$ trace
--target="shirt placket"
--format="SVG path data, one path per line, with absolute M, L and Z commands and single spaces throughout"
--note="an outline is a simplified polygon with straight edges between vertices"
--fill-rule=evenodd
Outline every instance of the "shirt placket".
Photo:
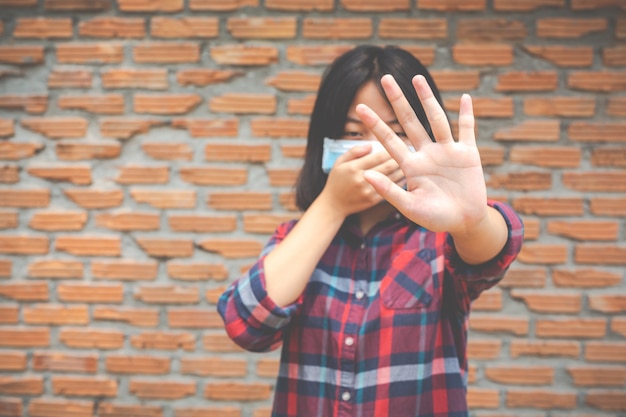
M 342 343 L 341 356 L 341 371 L 339 397 L 339 416 L 352 416 L 354 408 L 354 403 L 356 396 L 354 390 L 355 385 L 356 357 L 359 325 L 361 322 L 364 311 L 364 306 L 366 291 L 367 276 L 368 248 L 367 242 L 364 238 L 359 245 L 353 279 L 354 280 L 353 291 L 351 295 L 352 299 L 349 305 L 348 319 L 344 330 Z

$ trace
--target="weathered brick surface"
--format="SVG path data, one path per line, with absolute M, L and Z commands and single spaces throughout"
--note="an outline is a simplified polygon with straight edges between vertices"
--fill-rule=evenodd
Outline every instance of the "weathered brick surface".
M 300 218 L 292 191 L 304 156 L 308 122 L 325 65 L 357 43 L 399 43 L 428 66 L 441 91 L 455 133 L 460 94 L 471 93 L 476 114 L 478 143 L 490 197 L 512 204 L 525 220 L 525 244 L 519 258 L 496 288 L 482 294 L 472 305 L 469 346 L 468 400 L 474 417 L 605 417 L 626 412 L 625 228 L 626 204 L 626 98 L 626 21 L 623 0 L 263 0 L 0 0 L 0 162 L 0 406 L 0 415 L 46 417 L 201 417 L 268 417 L 279 363 L 277 354 L 247 355 L 227 337 L 215 306 L 222 291 L 250 265 L 279 223 Z

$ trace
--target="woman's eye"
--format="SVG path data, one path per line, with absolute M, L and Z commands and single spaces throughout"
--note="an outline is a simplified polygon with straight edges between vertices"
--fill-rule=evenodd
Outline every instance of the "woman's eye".
M 345 131 L 342 136 L 348 138 L 354 138 L 362 136 L 360 132 L 350 131 Z
M 396 135 L 401 138 L 407 138 L 407 134 L 404 132 L 395 132 Z

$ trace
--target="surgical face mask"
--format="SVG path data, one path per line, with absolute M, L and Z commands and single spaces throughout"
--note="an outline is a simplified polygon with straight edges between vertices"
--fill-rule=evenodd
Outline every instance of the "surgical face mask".
M 378 141 L 349 140 L 345 139 L 336 139 L 324 138 L 322 162 L 322 166 L 323 172 L 328 174 L 339 156 L 340 156 L 355 146 L 363 145 L 367 143 L 372 145 L 371 153 L 383 151 L 387 152 L 383 145 Z M 409 146 L 410 151 L 414 151 L 413 147 Z

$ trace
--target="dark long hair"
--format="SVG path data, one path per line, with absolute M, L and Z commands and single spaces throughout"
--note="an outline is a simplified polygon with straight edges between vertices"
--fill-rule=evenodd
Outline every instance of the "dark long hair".
M 304 164 L 296 185 L 296 204 L 302 210 L 306 210 L 322 191 L 328 177 L 322 170 L 321 166 L 324 137 L 339 138 L 343 134 L 348 111 L 359 89 L 369 81 L 376 82 L 384 96 L 380 80 L 383 75 L 390 74 L 394 77 L 421 122 L 434 140 L 428 120 L 411 81 L 415 75 L 422 74 L 426 79 L 439 103 L 443 106 L 440 94 L 431 76 L 423 64 L 409 52 L 394 46 L 381 46 L 363 45 L 355 48 L 338 57 L 327 69 L 322 78 L 310 120 Z

